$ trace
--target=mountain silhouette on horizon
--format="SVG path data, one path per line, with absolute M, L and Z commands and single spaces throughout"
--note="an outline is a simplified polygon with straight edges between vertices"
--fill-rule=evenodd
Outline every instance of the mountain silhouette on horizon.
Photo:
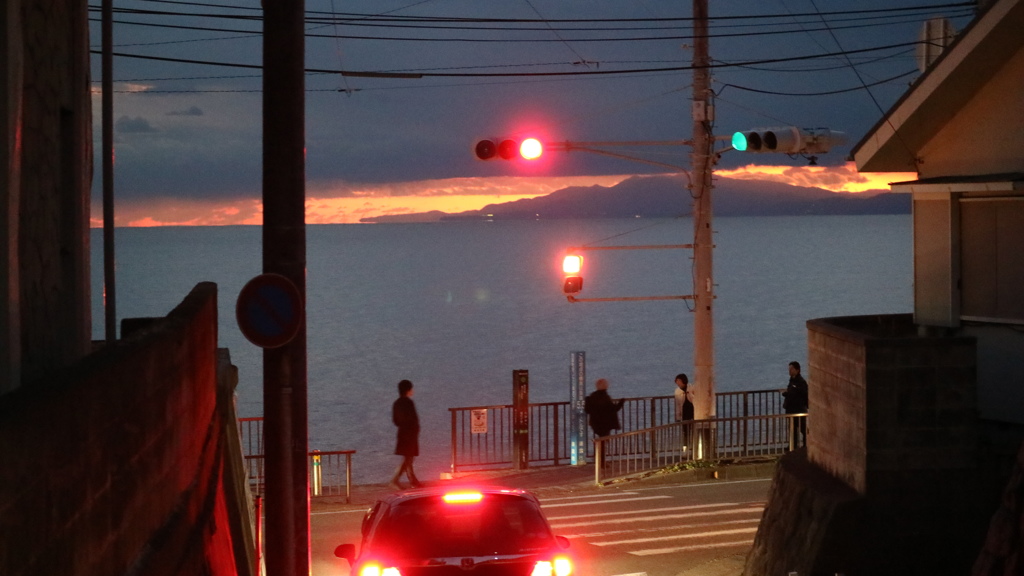
M 451 214 L 435 211 L 424 213 L 366 218 L 361 221 L 383 223 L 474 220 L 569 219 L 614 218 L 659 218 L 691 215 L 693 202 L 687 187 L 688 181 L 685 175 L 659 175 L 655 176 L 633 176 L 613 186 L 568 187 L 540 197 L 487 205 L 481 209 Z M 879 190 L 854 194 L 832 192 L 821 188 L 794 186 L 783 183 L 716 177 L 713 193 L 713 208 L 715 216 L 851 215 L 880 214 L 910 214 L 911 195 Z

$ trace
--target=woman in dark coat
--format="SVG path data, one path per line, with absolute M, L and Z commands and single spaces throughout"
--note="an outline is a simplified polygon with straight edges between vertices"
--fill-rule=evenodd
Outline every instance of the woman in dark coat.
M 394 453 L 403 456 L 402 461 L 388 485 L 395 489 L 402 489 L 399 479 L 404 473 L 412 487 L 417 487 L 421 485 L 416 476 L 413 467 L 413 462 L 418 453 L 418 438 L 420 427 L 415 405 L 411 398 L 413 394 L 413 384 L 408 380 L 401 380 L 398 385 L 399 398 L 392 405 L 392 419 L 397 428 L 396 446 Z

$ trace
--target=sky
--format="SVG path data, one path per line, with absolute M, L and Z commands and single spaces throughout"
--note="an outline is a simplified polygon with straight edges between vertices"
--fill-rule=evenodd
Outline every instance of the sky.
M 313 223 L 356 222 L 365 217 L 435 210 L 455 212 L 546 194 L 570 185 L 612 185 L 632 175 L 679 171 L 690 167 L 688 146 L 637 146 L 635 142 L 679 142 L 691 137 L 692 4 L 659 0 L 420 0 L 306 0 L 306 175 L 307 221 Z M 258 0 L 116 0 L 114 22 L 115 215 L 118 226 L 257 224 L 261 222 L 262 26 Z M 817 158 L 817 167 L 801 156 L 724 151 L 715 171 L 721 176 L 774 180 L 850 192 L 881 187 L 904 176 L 858 174 L 846 156 L 920 74 L 914 51 L 924 20 L 945 15 L 961 31 L 974 14 L 970 4 L 921 0 L 710 0 L 710 45 L 715 133 L 723 150 L 732 131 L 775 126 L 825 127 L 846 133 L 848 142 Z M 90 4 L 96 173 L 92 224 L 101 223 L 100 1 Z M 483 138 L 520 138 L 534 135 L 550 145 L 539 161 L 477 160 L 472 149 Z M 559 142 L 604 142 L 603 150 L 672 166 L 676 169 L 599 154 L 554 150 Z M 365 77 L 351 73 L 398 73 L 404 77 Z

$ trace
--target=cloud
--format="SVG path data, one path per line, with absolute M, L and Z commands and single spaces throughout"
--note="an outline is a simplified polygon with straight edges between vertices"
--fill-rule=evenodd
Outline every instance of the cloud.
M 203 110 L 197 106 L 192 106 L 185 110 L 176 111 L 172 111 L 167 113 L 168 116 L 203 116 L 204 114 Z
M 307 183 L 307 196 L 321 198 L 372 198 L 376 199 L 406 197 L 431 198 L 442 200 L 453 197 L 487 196 L 499 199 L 505 196 L 525 197 L 547 194 L 566 187 L 599 185 L 612 186 L 628 178 L 630 174 L 583 176 L 549 176 L 543 177 L 509 176 L 449 178 L 386 183 L 354 183 L 337 180 L 312 181 Z
M 141 117 L 137 117 L 121 116 L 115 123 L 115 130 L 122 133 L 150 133 L 159 132 L 147 120 Z
M 866 173 L 858 172 L 853 161 L 837 166 L 804 166 L 800 167 L 784 166 L 769 166 L 749 165 L 731 170 L 716 170 L 717 176 L 743 180 L 757 180 L 783 183 L 795 186 L 815 187 L 837 192 L 863 192 L 869 190 L 887 190 L 889 182 L 915 179 L 917 174 L 891 173 Z

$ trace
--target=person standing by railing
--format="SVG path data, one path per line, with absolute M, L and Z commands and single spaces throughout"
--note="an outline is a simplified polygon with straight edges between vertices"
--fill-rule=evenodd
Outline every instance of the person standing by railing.
M 678 422 L 694 419 L 693 393 L 688 390 L 688 378 L 685 373 L 681 373 L 676 376 L 675 380 L 676 388 L 674 393 L 675 403 L 675 421 Z
M 675 380 L 676 388 L 674 392 L 675 410 L 675 422 L 688 421 L 692 421 L 694 417 L 693 393 L 688 388 L 688 378 L 685 373 L 681 373 L 676 376 Z M 684 449 L 691 444 L 692 425 L 684 425 L 682 431 L 682 442 Z
M 613 400 L 608 393 L 608 379 L 597 379 L 595 386 L 596 390 L 585 398 L 585 411 L 589 416 L 589 423 L 595 435 L 599 437 L 607 436 L 610 432 L 621 428 L 618 413 L 622 408 L 626 399 Z
M 790 377 L 786 390 L 782 394 L 784 398 L 783 408 L 786 414 L 807 414 L 809 404 L 808 385 L 800 373 L 801 369 L 799 362 L 793 360 L 788 366 Z M 794 440 L 797 447 L 806 445 L 806 416 L 794 418 Z
M 595 391 L 585 398 L 584 409 L 589 416 L 589 423 L 595 435 L 599 438 L 609 435 L 613 431 L 621 428 L 618 413 L 623 407 L 626 399 L 613 400 L 608 393 L 608 380 L 602 378 L 595 382 Z M 603 468 L 605 457 L 605 451 L 600 451 L 600 464 Z

